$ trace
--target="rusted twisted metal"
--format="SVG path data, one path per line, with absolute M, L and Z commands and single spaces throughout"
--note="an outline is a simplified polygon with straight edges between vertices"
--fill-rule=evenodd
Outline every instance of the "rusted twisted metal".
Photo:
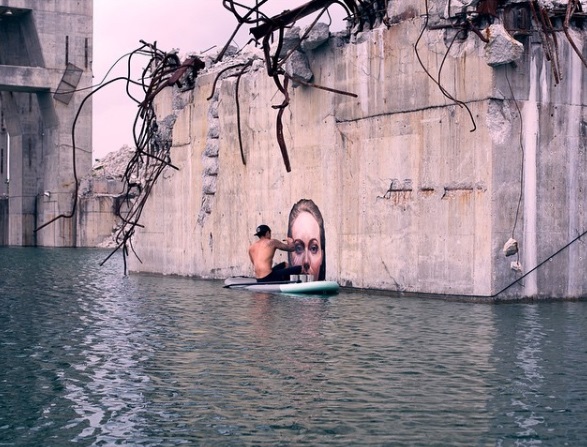
M 580 59 L 585 67 L 587 67 L 587 61 L 578 47 L 572 38 L 569 32 L 569 28 L 570 20 L 575 13 L 581 11 L 581 5 L 579 0 L 568 0 L 567 7 L 563 24 L 563 30 L 567 38 L 573 49 Z
M 238 23 L 234 36 L 241 26 L 247 24 L 256 24 L 250 31 L 256 42 L 261 41 L 267 73 L 273 80 L 279 91 L 283 96 L 283 101 L 279 104 L 271 107 L 278 110 L 276 121 L 276 137 L 287 173 L 291 171 L 291 167 L 284 135 L 282 118 L 285 110 L 289 104 L 289 97 L 288 88 L 290 77 L 283 68 L 286 61 L 297 48 L 292 49 L 285 55 L 281 55 L 284 37 L 286 29 L 292 26 L 298 21 L 312 14 L 318 15 L 300 40 L 300 44 L 306 37 L 321 16 L 327 12 L 328 8 L 334 5 L 339 5 L 343 7 L 357 32 L 367 25 L 371 28 L 387 9 L 387 0 L 313 0 L 294 9 L 285 11 L 278 15 L 270 17 L 262 12 L 261 8 L 268 0 L 257 1 L 255 6 L 250 8 L 233 0 L 224 0 L 222 5 L 234 15 Z M 240 112 L 238 93 L 238 85 L 240 77 L 248 70 L 248 66 L 239 72 L 237 82 L 237 88 L 235 94 L 237 113 L 237 122 L 239 129 L 239 143 L 242 161 L 246 165 L 242 140 L 240 133 Z M 295 79 L 295 81 L 310 87 L 314 87 L 336 93 L 355 97 L 358 95 Z M 216 60 L 221 60 L 229 46 L 230 41 L 219 54 Z M 276 39 L 275 51 L 271 51 L 272 41 Z M 244 9 L 246 13 L 240 13 L 238 8 Z M 215 80 L 213 89 L 217 85 Z M 217 79 L 223 74 L 219 73 Z
M 121 220 L 121 225 L 115 236 L 116 247 L 102 263 L 106 262 L 117 250 L 122 249 L 124 262 L 124 269 L 126 275 L 126 257 L 130 251 L 140 260 L 132 245 L 132 240 L 136 227 L 142 227 L 139 222 L 145 205 L 158 178 L 167 167 L 178 169 L 171 162 L 171 139 L 161 135 L 153 103 L 157 95 L 166 87 L 175 86 L 182 88 L 192 88 L 198 73 L 204 66 L 203 61 L 193 55 L 181 63 L 176 54 L 162 52 L 154 44 L 143 43 L 151 60 L 142 73 L 140 84 L 145 95 L 142 101 L 135 99 L 139 107 L 133 128 L 133 134 L 136 151 L 128 164 L 123 177 L 125 188 L 114 209 Z M 121 212 L 124 204 L 128 207 L 128 211 Z
M 35 232 L 61 218 L 70 218 L 75 215 L 79 182 L 77 178 L 75 159 L 75 129 L 78 116 L 83 106 L 92 95 L 109 84 L 122 80 L 126 81 L 126 94 L 140 106 L 133 127 L 136 151 L 124 174 L 125 191 L 116 204 L 116 210 L 123 224 L 116 235 L 117 246 L 103 263 L 122 247 L 126 274 L 126 257 L 131 249 L 136 254 L 132 246 L 132 238 L 136 227 L 142 227 L 139 222 L 144 207 L 155 183 L 165 168 L 178 169 L 171 164 L 171 141 L 161 138 L 152 100 L 166 87 L 175 86 L 184 89 L 193 88 L 198 72 L 205 64 L 197 57 L 191 57 L 181 62 L 176 54 L 162 52 L 155 45 L 142 42 L 142 46 L 128 55 L 128 76 L 119 77 L 103 83 L 84 99 L 74 120 L 72 131 L 73 171 L 76 186 L 71 213 L 62 214 L 37 228 Z M 223 0 L 223 5 L 234 14 L 238 24 L 234 34 L 215 60 L 221 60 L 237 31 L 245 24 L 256 25 L 250 30 L 256 40 L 261 39 L 268 75 L 272 77 L 283 98 L 282 103 L 272 106 L 277 111 L 276 135 L 287 171 L 291 170 L 283 133 L 282 115 L 289 104 L 288 84 L 291 78 L 282 67 L 294 50 L 290 50 L 286 55 L 281 55 L 285 30 L 301 19 L 311 14 L 318 14 L 313 24 L 333 5 L 340 5 L 345 9 L 352 29 L 356 32 L 375 25 L 378 20 L 388 24 L 384 18 L 389 0 L 314 0 L 293 10 L 271 17 L 263 13 L 261 8 L 269 0 L 257 0 L 255 7 L 249 8 L 231 0 Z M 546 56 L 553 64 L 554 79 L 557 83 L 562 77 L 558 60 L 558 41 L 549 11 L 536 0 L 529 0 L 528 4 L 542 37 Z M 562 28 L 571 46 L 586 68 L 587 62 L 569 32 L 571 19 L 578 13 L 582 13 L 580 0 L 568 0 Z M 213 85 L 225 71 L 238 68 L 236 90 L 239 140 L 242 162 L 246 164 L 240 127 L 240 108 L 238 103 L 239 83 L 242 76 L 252 64 L 251 60 L 244 64 L 233 65 L 219 74 Z M 133 81 L 130 73 L 131 59 L 136 56 L 149 56 L 150 62 L 142 73 L 141 82 Z M 477 12 L 488 17 L 496 17 L 498 6 L 505 4 L 505 0 L 480 0 Z M 457 26 L 461 29 L 455 36 L 452 44 L 460 32 L 472 31 L 482 40 L 487 41 L 471 17 L 465 17 Z M 446 96 L 468 110 L 474 125 L 473 117 L 466 104 L 450 95 L 440 84 L 440 74 L 448 52 L 441 63 L 437 80 L 424 68 Z M 355 94 L 295 79 L 295 82 L 339 94 L 355 96 Z M 130 86 L 139 84 L 143 88 L 144 98 L 135 98 L 130 91 Z M 428 28 L 428 4 L 426 0 L 425 24 L 421 32 Z M 271 55 L 271 43 L 277 33 L 276 51 Z M 127 212 L 121 211 L 124 204 L 129 208 Z M 241 14 L 237 7 L 244 8 L 245 13 Z M 311 27 L 301 39 L 306 37 Z M 416 55 L 418 42 L 415 46 Z

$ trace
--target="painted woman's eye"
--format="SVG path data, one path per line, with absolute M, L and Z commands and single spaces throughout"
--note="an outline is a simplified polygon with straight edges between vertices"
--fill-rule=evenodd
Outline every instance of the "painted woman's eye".
M 318 253 L 320 249 L 318 244 L 314 243 L 312 244 L 311 244 L 309 248 L 311 253 L 313 254 L 317 254 Z
M 304 250 L 304 244 L 301 242 L 296 242 L 295 245 L 295 250 L 296 254 L 302 254 Z

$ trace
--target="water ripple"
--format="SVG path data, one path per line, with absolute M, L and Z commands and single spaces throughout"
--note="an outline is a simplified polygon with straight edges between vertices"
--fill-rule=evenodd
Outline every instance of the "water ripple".
M 220 282 L 145 275 L 123 277 L 120 261 L 98 267 L 107 252 L 96 250 L 0 249 L 0 383 L 0 446 L 93 446 L 116 445 L 155 446 L 198 445 L 222 446 L 357 445 L 365 446 L 578 445 L 585 439 L 587 351 L 583 346 L 587 331 L 587 306 L 583 303 L 488 306 L 343 292 L 335 297 L 299 297 L 252 293 L 223 289 Z

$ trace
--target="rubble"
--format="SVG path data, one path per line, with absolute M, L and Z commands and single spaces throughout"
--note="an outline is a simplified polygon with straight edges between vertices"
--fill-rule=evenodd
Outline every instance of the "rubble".
M 124 145 L 117 151 L 110 152 L 101 159 L 97 159 L 90 174 L 91 178 L 102 177 L 122 179 L 128 164 L 128 163 L 136 151 L 128 145 Z
M 522 56 L 524 52 L 524 46 L 510 35 L 506 30 L 502 24 L 493 24 L 487 28 L 486 33 L 488 41 L 485 46 L 485 57 L 488 65 L 493 67 L 510 63 L 519 60 Z
M 306 38 L 302 41 L 301 46 L 302 50 L 307 52 L 314 50 L 318 48 L 326 42 L 327 42 L 330 36 L 330 28 L 328 24 L 322 22 L 318 22 L 312 27 L 308 29 L 308 27 L 300 31 L 300 36 L 306 35 Z
M 80 180 L 78 195 L 84 205 L 80 206 L 80 213 L 102 213 L 107 212 L 108 217 L 99 218 L 98 221 L 110 221 L 115 222 L 110 229 L 94 229 L 94 237 L 103 240 L 95 245 L 101 248 L 113 248 L 117 246 L 116 235 L 121 226 L 120 218 L 118 218 L 115 209 L 124 210 L 121 200 L 125 185 L 123 179 L 130 161 L 135 154 L 135 150 L 126 144 L 117 151 L 110 152 L 101 159 L 96 160 L 91 172 Z M 88 219 L 90 215 L 86 215 L 84 220 Z
M 300 33 L 300 27 L 294 26 L 286 31 L 283 38 L 279 54 L 280 58 L 286 57 L 289 53 L 299 48 L 301 44 Z M 278 43 L 272 44 L 272 52 L 275 53 L 277 49 Z
M 310 66 L 309 60 L 304 52 L 297 50 L 295 50 L 290 56 L 287 60 L 285 66 L 285 72 L 294 80 L 299 80 L 307 82 L 310 82 L 314 76 Z M 294 81 L 294 87 L 296 86 Z

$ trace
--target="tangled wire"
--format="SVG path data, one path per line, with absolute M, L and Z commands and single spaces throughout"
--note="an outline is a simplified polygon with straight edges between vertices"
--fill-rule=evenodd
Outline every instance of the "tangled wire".
M 116 213 L 122 223 L 115 236 L 116 248 L 102 263 L 106 262 L 116 251 L 122 248 L 126 275 L 126 257 L 131 250 L 140 261 L 132 245 L 132 239 L 136 227 L 142 227 L 139 223 L 145 205 L 158 178 L 167 167 L 178 169 L 171 162 L 171 140 L 159 127 L 153 104 L 154 99 L 165 87 L 174 86 L 184 89 L 193 89 L 198 72 L 206 65 L 198 57 L 192 56 L 181 62 L 177 54 L 162 52 L 155 45 L 141 41 L 141 46 L 130 53 L 121 57 L 113 66 L 124 57 L 128 56 L 128 75 L 103 82 L 82 101 L 72 126 L 73 172 L 75 180 L 74 202 L 70 213 L 61 214 L 35 230 L 35 232 L 61 218 L 71 218 L 75 214 L 79 184 L 77 176 L 75 158 L 75 129 L 77 120 L 84 105 L 91 96 L 113 82 L 126 81 L 126 93 L 139 106 L 133 126 L 133 136 L 136 150 L 123 175 L 125 190 L 116 204 Z M 290 81 L 339 94 L 357 97 L 353 94 L 291 77 L 284 68 L 285 64 L 324 14 L 328 14 L 331 6 L 338 5 L 344 9 L 351 33 L 355 33 L 378 26 L 381 22 L 388 25 L 387 11 L 389 0 L 313 0 L 299 7 L 272 17 L 264 13 L 262 8 L 270 0 L 257 0 L 252 8 L 232 0 L 223 0 L 223 6 L 234 15 L 237 25 L 231 37 L 216 58 L 216 62 L 221 61 L 237 33 L 243 25 L 248 25 L 254 41 L 261 44 L 267 72 L 283 96 L 282 102 L 271 107 L 277 110 L 276 125 L 276 137 L 286 169 L 290 173 L 291 169 L 283 132 L 282 117 L 290 101 L 288 87 Z M 554 78 L 557 83 L 561 76 L 558 61 L 556 36 L 547 11 L 538 1 L 530 0 L 529 5 L 533 19 L 538 25 L 547 58 L 552 61 Z M 235 97 L 236 101 L 238 135 L 242 161 L 246 165 L 240 128 L 240 109 L 238 99 L 240 78 L 253 65 L 250 61 L 230 66 L 219 73 L 213 85 L 212 99 L 219 78 L 228 71 L 237 70 L 230 75 L 237 76 Z M 298 46 L 282 54 L 285 32 L 300 20 L 314 14 L 316 18 L 301 37 Z M 448 98 L 468 110 L 475 131 L 476 126 L 472 115 L 466 104 L 453 96 L 440 84 L 441 71 L 450 47 L 443 59 L 436 77 L 427 71 L 418 53 L 418 44 L 424 31 L 428 26 L 428 0 L 426 0 L 425 24 L 414 48 L 417 57 L 426 72 Z M 569 0 L 564 16 L 563 30 L 567 38 L 585 66 L 587 62 L 573 41 L 569 32 L 569 20 L 582 9 L 579 0 Z M 136 57 L 149 57 L 149 62 L 137 82 L 131 78 L 131 60 Z M 470 17 L 465 17 L 458 23 L 451 25 L 463 32 L 472 31 L 484 40 L 484 36 Z M 484 16 L 495 16 L 498 2 L 487 0 L 480 0 L 477 11 Z M 140 86 L 144 98 L 133 97 L 130 86 Z
M 231 38 L 219 54 L 216 60 L 221 61 L 233 38 L 243 25 L 255 25 L 250 31 L 256 43 L 261 39 L 267 73 L 273 80 L 279 91 L 283 96 L 283 102 L 272 107 L 278 110 L 276 121 L 276 137 L 286 170 L 290 172 L 291 168 L 283 131 L 282 117 L 290 101 L 288 89 L 289 81 L 294 80 L 283 68 L 286 62 L 299 47 L 301 43 L 309 34 L 320 18 L 327 13 L 329 8 L 334 5 L 342 5 L 347 15 L 347 19 L 356 33 L 367 27 L 371 28 L 382 22 L 386 12 L 388 0 L 314 0 L 292 10 L 287 10 L 276 16 L 270 17 L 263 12 L 261 8 L 268 0 L 257 1 L 255 7 L 248 7 L 233 0 L 223 0 L 223 6 L 233 14 L 238 24 Z M 312 14 L 317 14 L 311 25 L 307 27 L 297 46 L 289 50 L 286 54 L 282 54 L 285 33 L 286 29 L 291 27 L 298 21 Z M 242 162 L 246 165 L 240 127 L 240 109 L 238 97 L 238 84 L 241 76 L 246 72 L 249 65 L 244 65 L 237 74 L 236 100 L 238 137 Z M 295 82 L 308 86 L 329 91 L 335 93 L 354 97 L 358 95 L 311 83 L 296 78 Z M 277 34 L 275 51 L 271 52 L 272 42 L 275 38 Z M 237 66 L 233 66 L 218 74 L 217 80 L 226 71 Z
M 167 167 L 178 169 L 170 161 L 171 140 L 160 131 L 153 104 L 154 99 L 165 87 L 174 86 L 187 90 L 193 88 L 198 72 L 205 67 L 204 61 L 195 56 L 190 57 L 182 63 L 176 53 L 167 53 L 158 49 L 156 45 L 141 41 L 140 47 L 122 56 L 115 62 L 99 84 L 82 100 L 72 124 L 72 159 L 74 183 L 73 204 L 70 212 L 61 214 L 36 228 L 36 232 L 62 218 L 69 219 L 75 215 L 78 201 L 79 181 L 76 165 L 76 126 L 83 107 L 93 95 L 114 82 L 125 81 L 127 96 L 139 106 L 133 126 L 133 137 L 136 150 L 123 175 L 124 191 L 115 205 L 115 213 L 122 223 L 115 236 L 116 247 L 101 264 L 102 265 L 122 248 L 125 275 L 127 271 L 126 258 L 131 250 L 140 261 L 131 241 L 137 227 L 142 227 L 139 222 L 145 205 L 158 178 Z M 223 0 L 223 6 L 234 14 L 238 24 L 228 42 L 215 61 L 221 60 L 237 32 L 243 24 L 258 25 L 251 33 L 258 39 L 262 39 L 268 72 L 284 96 L 282 104 L 273 107 L 279 109 L 277 121 L 277 137 L 288 172 L 290 168 L 283 136 L 282 115 L 289 102 L 287 88 L 289 79 L 282 67 L 291 53 L 283 57 L 280 53 L 285 29 L 304 17 L 318 11 L 318 16 L 312 27 L 331 5 L 337 4 L 343 6 L 349 15 L 349 19 L 358 31 L 368 24 L 372 26 L 385 9 L 388 0 L 315 0 L 294 10 L 272 18 L 262 12 L 261 7 L 270 0 L 257 0 L 255 7 L 249 8 L 232 0 Z M 135 57 L 149 57 L 149 62 L 140 77 L 139 81 L 133 80 L 131 73 L 132 62 Z M 113 67 L 128 56 L 126 75 L 105 81 Z M 279 31 L 278 50 L 275 55 L 270 56 L 270 41 L 275 31 Z M 139 86 L 145 98 L 136 98 L 131 92 L 131 86 Z M 352 96 L 356 95 L 313 84 L 308 84 L 314 87 Z M 239 77 L 247 71 L 251 64 L 240 64 Z M 239 139 L 245 165 L 241 136 L 239 129 Z M 244 14 L 239 13 L 239 8 L 245 10 Z M 286 78 L 282 84 L 279 76 Z
M 132 53 L 129 59 L 129 72 L 130 70 L 130 59 L 135 55 L 147 55 L 150 59 L 149 63 L 143 71 L 139 82 L 130 81 L 130 72 L 127 78 L 127 95 L 138 104 L 138 110 L 133 127 L 133 136 L 136 149 L 126 168 L 123 178 L 125 189 L 115 208 L 115 213 L 122 223 L 115 237 L 116 247 L 112 252 L 101 264 L 105 263 L 117 250 L 122 249 L 124 262 L 124 270 L 126 275 L 126 257 L 130 251 L 140 260 L 132 245 L 132 239 L 136 227 L 142 227 L 139 223 L 144 207 L 158 178 L 167 167 L 178 169 L 170 162 L 171 139 L 160 131 L 153 103 L 156 96 L 166 87 L 175 86 L 184 89 L 192 89 L 199 70 L 204 69 L 205 63 L 197 57 L 193 56 L 181 63 L 176 53 L 165 53 L 152 44 L 141 41 L 143 45 Z M 132 97 L 129 87 L 132 82 L 141 87 L 145 96 L 142 100 Z

